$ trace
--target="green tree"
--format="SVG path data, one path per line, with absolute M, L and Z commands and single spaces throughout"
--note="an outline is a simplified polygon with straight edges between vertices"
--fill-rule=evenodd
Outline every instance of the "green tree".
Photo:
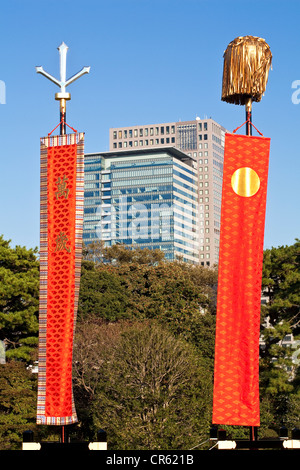
M 105 247 L 103 240 L 97 240 L 83 246 L 83 259 L 94 262 L 97 265 L 104 262 L 107 263 L 118 264 L 129 263 L 148 264 L 150 265 L 157 264 L 164 261 L 164 254 L 161 250 L 136 247 L 122 244 L 115 244 L 110 247 Z
M 6 353 L 8 358 L 19 358 L 28 361 L 32 358 L 32 353 L 34 353 L 38 339 L 38 317 L 39 295 L 39 262 L 37 256 L 37 249 L 29 249 L 19 246 L 12 248 L 9 241 L 4 240 L 3 236 L 0 236 L 0 338 L 6 345 Z
M 104 249 L 104 255 L 106 260 L 117 264 L 128 263 L 134 263 L 151 265 L 155 265 L 163 261 L 164 261 L 164 254 L 161 250 L 157 249 L 152 249 L 127 246 L 120 244 L 116 244 Z
M 108 269 L 98 269 L 92 262 L 86 261 L 82 264 L 79 299 L 78 306 L 78 316 L 79 320 L 90 316 L 97 317 L 111 321 L 115 321 L 119 319 L 127 316 L 126 308 L 128 302 L 125 289 L 119 277 Z
M 79 320 L 92 315 L 112 322 L 122 318 L 137 320 L 155 319 L 165 325 L 177 336 L 181 336 L 196 345 L 202 353 L 213 362 L 217 275 L 217 268 L 205 268 L 201 266 L 195 266 L 180 262 L 162 262 L 159 254 L 148 255 L 152 250 L 138 250 L 138 252 L 117 245 L 110 248 L 115 249 L 113 256 L 114 263 L 91 262 L 98 247 L 101 253 L 103 248 L 89 245 L 90 253 L 83 262 L 78 313 Z
M 78 377 L 77 386 L 82 384 L 82 370 L 85 369 L 84 386 L 91 398 L 92 395 L 90 420 L 94 431 L 102 427 L 107 431 L 109 440 L 109 449 L 188 449 L 206 437 L 210 424 L 211 408 L 212 378 L 204 362 L 194 348 L 185 341 L 177 339 L 169 332 L 155 321 L 151 320 L 140 323 L 112 325 L 108 336 L 108 326 L 104 324 L 98 328 L 97 335 L 94 336 L 93 347 L 99 357 L 95 363 L 92 359 L 93 352 L 89 349 L 90 365 L 94 364 L 94 371 L 90 371 L 87 363 L 82 356 L 77 366 Z M 82 349 L 77 341 L 77 348 Z
M 270 326 L 274 328 L 274 342 L 288 332 L 292 332 L 296 335 L 300 333 L 300 240 L 296 240 L 295 244 L 290 246 L 283 246 L 265 250 L 264 254 L 263 273 L 262 285 L 264 294 L 267 298 L 266 308 L 262 312 L 264 316 L 268 314 Z M 277 328 L 281 328 L 280 329 L 277 335 Z
M 296 401 L 295 395 L 296 379 L 299 369 L 292 361 L 293 349 L 284 347 L 283 340 L 287 334 L 293 334 L 295 339 L 299 338 L 300 330 L 300 241 L 296 240 L 294 245 L 269 249 L 264 251 L 263 276 L 262 284 L 263 294 L 268 302 L 262 307 L 262 337 L 264 344 L 260 353 L 260 379 L 261 393 L 264 399 L 269 399 L 272 406 L 274 421 L 278 425 L 287 419 L 291 409 L 290 402 L 293 394 Z
M 115 273 L 119 277 L 126 292 L 128 318 L 139 319 L 154 319 L 167 326 L 176 336 L 180 336 L 197 346 L 201 353 L 213 360 L 214 352 L 214 343 L 217 273 L 215 268 L 210 269 L 177 262 L 167 262 L 154 265 L 134 263 L 125 263 L 115 266 L 103 265 L 97 269 Z
M 19 361 L 11 361 L 0 366 L 0 450 L 20 450 L 22 441 L 22 433 L 28 429 L 35 430 L 36 408 L 36 376 L 25 369 L 25 364 Z
M 104 258 L 104 241 L 100 240 L 96 240 L 88 244 L 87 245 L 83 244 L 82 256 L 83 260 L 92 262 L 96 265 L 103 262 Z

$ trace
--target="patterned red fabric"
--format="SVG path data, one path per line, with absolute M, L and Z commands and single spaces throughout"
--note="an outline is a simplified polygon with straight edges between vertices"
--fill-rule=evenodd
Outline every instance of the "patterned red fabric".
M 226 134 L 223 179 L 221 218 L 220 251 L 219 258 L 216 335 L 215 342 L 215 360 L 213 406 L 213 423 L 218 424 L 260 426 L 259 393 L 259 343 L 262 269 L 265 216 L 270 140 L 269 138 Z M 240 171 L 252 175 L 254 184 L 253 195 L 248 184 L 244 183 L 244 188 L 248 195 L 243 195 L 243 184 L 237 193 L 234 189 L 234 176 Z
M 79 286 L 82 237 L 83 201 L 83 141 L 78 146 L 79 135 L 62 136 L 55 146 L 55 138 L 46 138 L 42 141 L 41 166 L 41 246 L 40 315 L 38 413 L 37 420 L 38 424 L 70 424 L 77 421 L 72 389 L 72 366 L 73 340 L 76 318 Z

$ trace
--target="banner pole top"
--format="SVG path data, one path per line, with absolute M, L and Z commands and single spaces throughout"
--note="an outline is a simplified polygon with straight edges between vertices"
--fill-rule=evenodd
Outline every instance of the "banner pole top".
M 77 73 L 71 77 L 66 81 L 66 59 L 67 55 L 68 47 L 63 41 L 62 44 L 58 48 L 60 59 L 60 81 L 44 70 L 42 66 L 36 66 L 36 72 L 39 73 L 51 81 L 59 87 L 61 91 L 55 94 L 55 99 L 60 102 L 60 122 L 62 122 L 61 127 L 61 133 L 62 135 L 66 133 L 65 123 L 66 111 L 66 101 L 71 100 L 71 94 L 66 91 L 66 87 L 85 74 L 90 72 L 90 67 L 84 67 Z
M 244 105 L 246 112 L 246 135 L 252 135 L 252 102 L 260 102 L 266 88 L 270 68 L 272 64 L 272 54 L 269 46 L 263 38 L 252 36 L 239 36 L 229 43 L 224 53 L 222 92 L 221 100 L 238 105 Z
M 223 79 L 222 86 L 222 95 L 221 100 L 232 104 L 251 106 L 251 102 L 259 102 L 265 92 L 270 68 L 272 64 L 272 54 L 269 46 L 263 38 L 252 36 L 239 36 L 229 43 L 224 53 Z

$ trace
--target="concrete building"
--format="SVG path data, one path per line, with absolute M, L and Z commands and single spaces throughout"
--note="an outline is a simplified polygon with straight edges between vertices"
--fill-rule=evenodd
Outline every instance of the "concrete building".
M 160 148 L 160 149 L 172 147 L 176 148 L 194 160 L 197 173 L 198 231 L 198 240 L 199 262 L 203 265 L 212 265 L 218 262 L 219 248 L 221 201 L 225 135 L 226 129 L 211 118 L 207 119 L 196 118 L 194 121 L 174 122 L 159 124 L 114 128 L 110 128 L 109 151 L 117 152 L 132 151 Z

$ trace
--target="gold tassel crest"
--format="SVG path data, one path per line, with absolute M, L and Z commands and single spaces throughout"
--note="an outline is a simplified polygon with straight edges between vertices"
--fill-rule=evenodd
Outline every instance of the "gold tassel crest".
M 234 39 L 228 46 L 224 54 L 223 82 L 222 85 L 222 100 L 231 103 L 239 105 L 245 105 L 249 100 L 259 102 L 265 92 L 268 79 L 269 70 L 272 62 L 272 56 L 270 48 L 263 38 L 251 36 L 245 36 Z

